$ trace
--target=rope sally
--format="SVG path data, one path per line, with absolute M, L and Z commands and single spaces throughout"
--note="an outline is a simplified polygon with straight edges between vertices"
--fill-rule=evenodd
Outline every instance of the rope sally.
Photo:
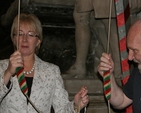
M 39 111 L 33 103 L 28 96 L 28 88 L 25 77 L 23 72 L 24 70 L 24 68 L 22 67 L 17 67 L 16 70 L 16 75 L 18 79 L 19 85 L 22 92 L 25 96 L 29 102 L 38 113 L 42 113 L 43 112 Z M 19 50 L 19 40 L 20 36 L 19 38 L 20 23 L 20 0 L 17 2 L 19 2 L 18 5 L 18 24 L 17 22 L 18 28 L 17 27 L 18 30 L 17 45 L 17 50 Z
M 18 80 L 21 91 L 26 95 L 28 95 L 28 89 L 25 77 L 23 72 L 23 68 L 19 67 L 16 68 L 16 73 Z
M 16 73 L 18 80 L 21 91 L 26 95 L 28 94 L 28 89 L 27 85 L 23 71 L 24 70 L 23 67 L 17 67 L 16 69 Z M 18 31 L 17 44 L 17 50 L 19 50 L 19 31 L 20 27 L 19 23 L 20 19 L 20 0 L 19 1 L 18 6 L 19 4 L 18 11 L 18 21 L 17 25 L 18 23 L 18 29 L 17 27 Z
M 111 89 L 110 76 L 110 70 L 106 71 L 105 71 L 103 75 L 103 79 L 104 89 L 104 94 L 108 102 L 108 112 L 111 113 L 110 108 L 110 102 L 109 101 L 111 97 Z M 112 0 L 110 2 L 109 18 L 109 24 L 108 29 L 109 27 L 108 32 L 108 36 L 107 49 L 107 53 L 109 53 L 109 46 L 110 40 L 111 26 L 111 18 L 112 4 Z

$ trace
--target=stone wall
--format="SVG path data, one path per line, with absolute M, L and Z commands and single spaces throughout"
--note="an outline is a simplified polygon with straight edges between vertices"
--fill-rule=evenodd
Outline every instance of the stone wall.
M 108 113 L 108 109 L 107 102 L 105 99 L 104 95 L 103 94 L 103 85 L 102 80 L 98 79 L 64 79 L 64 81 L 65 87 L 69 94 L 70 100 L 72 100 L 75 94 L 79 91 L 82 86 L 87 86 L 89 91 L 88 94 L 90 98 L 90 102 L 87 107 L 87 113 Z M 123 110 L 118 111 L 113 109 L 111 105 L 111 113 L 122 113 L 125 111 Z M 117 82 L 120 86 L 121 84 L 121 80 L 119 79 L 117 79 Z

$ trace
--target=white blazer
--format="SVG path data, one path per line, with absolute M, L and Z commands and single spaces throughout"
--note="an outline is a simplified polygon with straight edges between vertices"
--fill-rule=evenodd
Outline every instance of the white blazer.
M 75 113 L 73 106 L 73 102 L 70 102 L 68 99 L 68 94 L 66 90 L 64 88 L 63 81 L 60 75 L 60 71 L 58 67 L 58 66 L 55 65 L 41 60 L 40 58 L 35 55 L 35 68 L 33 81 L 31 91 L 30 98 L 31 100 L 38 109 L 43 113 L 50 113 L 51 106 L 53 106 L 55 113 Z M 18 82 L 17 77 L 15 76 L 10 78 L 11 84 L 9 89 L 5 86 L 3 78 L 4 74 L 4 72 L 6 69 L 8 65 L 8 61 L 7 59 L 5 60 L 1 60 L 0 63 L 0 113 L 37 113 L 37 111 L 33 108 L 31 104 L 27 104 L 27 100 L 21 91 Z

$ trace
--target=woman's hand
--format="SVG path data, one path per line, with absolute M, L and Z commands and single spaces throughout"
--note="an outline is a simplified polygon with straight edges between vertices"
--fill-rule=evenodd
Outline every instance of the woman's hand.
M 82 87 L 80 91 L 75 95 L 74 100 L 74 108 L 76 108 L 80 110 L 86 106 L 87 106 L 87 105 L 89 102 L 89 98 L 87 92 L 88 94 L 88 90 L 87 87 L 83 86 L 85 87 Z M 79 109 L 79 107 L 80 107 L 80 108 Z
M 9 59 L 9 63 L 7 69 L 5 70 L 4 77 L 4 81 L 5 85 L 7 85 L 12 75 L 13 76 L 15 74 L 17 66 L 18 67 L 23 67 L 23 59 L 20 52 L 19 51 L 15 51 L 10 57 Z
M 7 68 L 6 72 L 10 74 L 11 76 L 15 74 L 17 66 L 18 67 L 23 67 L 23 59 L 20 52 L 19 51 L 15 51 L 10 57 L 9 62 L 8 68 Z
M 104 71 L 106 71 L 110 70 L 110 73 L 113 73 L 114 69 L 114 64 L 110 54 L 103 53 L 100 59 L 100 64 L 98 66 L 98 71 L 101 76 L 103 76 Z

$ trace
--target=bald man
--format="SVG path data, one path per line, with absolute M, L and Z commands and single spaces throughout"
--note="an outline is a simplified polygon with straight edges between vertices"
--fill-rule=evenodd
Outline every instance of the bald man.
M 114 108 L 118 109 L 122 109 L 130 105 L 131 104 L 133 104 L 133 112 L 136 113 L 140 113 L 141 109 L 141 19 L 139 20 L 137 20 L 130 28 L 128 32 L 127 39 L 127 46 L 129 51 L 128 58 L 131 61 L 133 61 L 138 64 L 138 67 L 135 67 L 132 72 L 132 73 L 129 78 L 127 82 L 123 87 L 122 89 L 116 84 L 113 72 L 115 68 L 114 65 L 114 63 L 112 59 L 110 54 L 103 53 L 100 59 L 100 63 L 98 67 L 98 72 L 99 72 L 101 76 L 103 76 L 103 72 L 109 70 L 110 70 L 111 89 L 111 97 L 110 102 L 113 106 Z

